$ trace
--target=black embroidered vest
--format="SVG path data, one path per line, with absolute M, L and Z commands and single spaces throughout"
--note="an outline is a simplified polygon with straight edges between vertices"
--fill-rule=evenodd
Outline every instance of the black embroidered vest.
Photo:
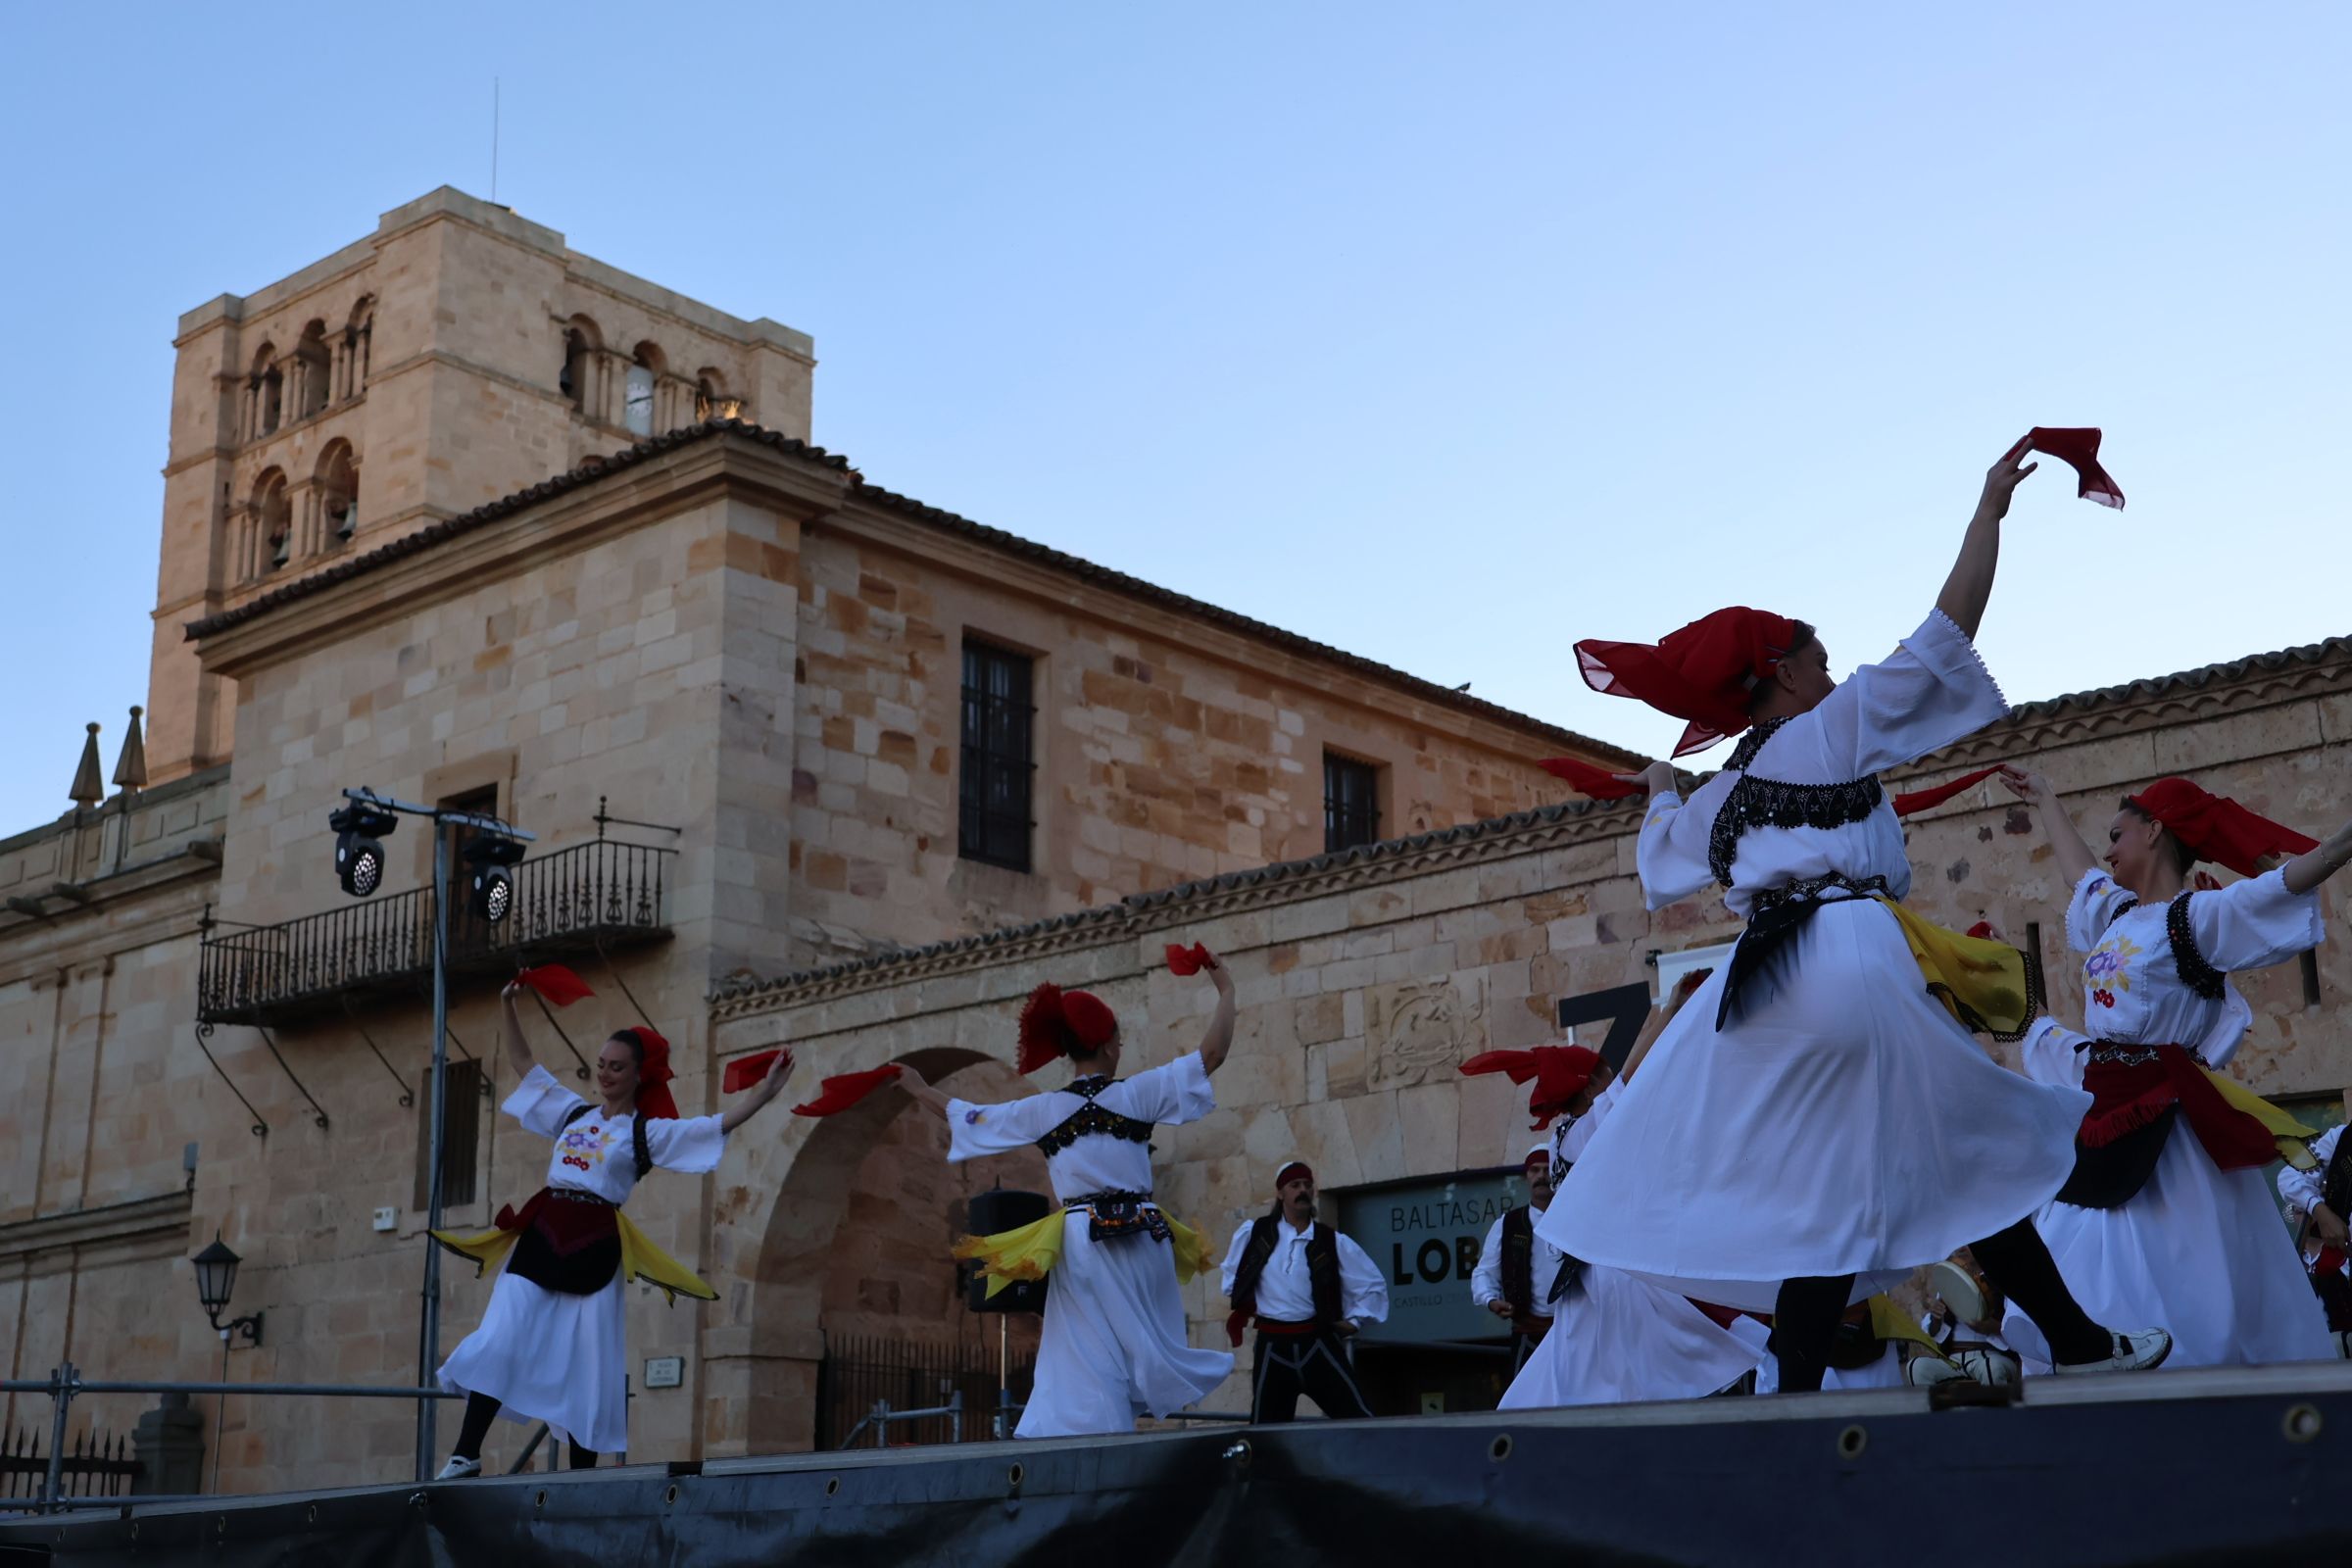
M 1155 1124 L 1121 1115 L 1096 1103 L 1096 1098 L 1115 1081 L 1106 1075 L 1073 1080 L 1066 1088 L 1083 1099 L 1087 1103 L 1037 1141 L 1037 1147 L 1049 1157 L 1070 1148 L 1079 1138 L 1091 1135 L 1107 1135 L 1140 1144 L 1149 1144 Z
M 1710 830 L 1709 867 L 1717 882 L 1725 888 L 1733 887 L 1733 867 L 1740 838 L 1753 828 L 1845 827 L 1865 821 L 1881 805 L 1884 793 L 1876 776 L 1833 784 L 1794 784 L 1752 775 L 1746 771 L 1766 742 L 1788 720 L 1780 717 L 1751 727 L 1725 763 L 1726 769 L 1741 774 L 1723 802 Z
M 1499 1267 L 1502 1296 L 1516 1317 L 1524 1318 L 1531 1315 L 1533 1304 L 1534 1209 L 1523 1205 L 1506 1211 L 1502 1219 Z
M 2337 1143 L 2327 1166 L 2323 1181 L 2322 1201 L 2340 1218 L 2352 1213 L 2352 1133 L 2339 1133 Z
M 1343 1318 L 1343 1298 L 1336 1236 L 1329 1226 L 1319 1221 L 1313 1223 L 1305 1249 L 1317 1327 L 1326 1329 Z M 1233 1311 L 1246 1317 L 1254 1315 L 1256 1286 L 1280 1239 L 1284 1223 L 1278 1211 L 1256 1219 L 1237 1270 L 1230 1304 Z
M 2226 993 L 2226 975 L 2207 960 L 2196 945 L 2189 913 L 2189 901 L 2194 890 L 2185 890 L 2171 902 L 2166 910 L 2166 931 L 2180 980 L 2194 994 L 2204 1000 L 2220 1000 Z

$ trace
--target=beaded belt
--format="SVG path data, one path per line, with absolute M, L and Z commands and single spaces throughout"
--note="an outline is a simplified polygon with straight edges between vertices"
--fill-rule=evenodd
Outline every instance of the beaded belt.
M 1064 1210 L 1088 1210 L 1090 1240 L 1097 1242 L 1125 1239 L 1147 1234 L 1162 1242 L 1173 1241 L 1167 1221 L 1148 1192 L 1104 1191 L 1063 1200 Z
M 547 1189 L 548 1196 L 555 1199 L 596 1204 L 616 1209 L 619 1205 L 599 1195 L 582 1190 L 564 1187 L 551 1187 Z
M 1793 936 L 1803 923 L 1824 907 L 1887 892 L 1885 876 L 1852 879 L 1836 872 L 1763 889 L 1754 896 L 1748 919 L 1728 962 L 1715 1022 L 1719 1032 L 1739 1013 L 1741 994 L 1758 976 L 1774 954 Z M 1824 898 L 1834 888 L 1844 897 Z
M 1750 920 L 1781 912 L 1790 905 L 1799 904 L 1816 906 L 1847 901 L 1843 899 L 1824 899 L 1821 895 L 1832 890 L 1841 891 L 1850 899 L 1887 893 L 1888 883 L 1883 874 L 1854 880 L 1840 873 L 1827 873 L 1759 891 L 1752 899 Z
M 2085 1061 L 2089 1064 L 2140 1066 L 2156 1062 L 2160 1057 L 2161 1046 L 2094 1044 L 2088 1051 Z M 2207 1065 L 2200 1053 L 2189 1051 L 2188 1055 L 2201 1067 Z

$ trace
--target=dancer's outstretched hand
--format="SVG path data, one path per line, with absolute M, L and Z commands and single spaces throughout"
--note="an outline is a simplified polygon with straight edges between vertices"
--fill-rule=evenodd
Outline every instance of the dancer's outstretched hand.
M 1979 505 L 1979 514 L 1997 518 L 2006 516 L 2015 488 L 2038 466 L 2037 463 L 2023 462 L 2030 448 L 2022 440 L 1988 469 Z
M 1651 796 L 1677 790 L 1678 784 L 1672 764 L 1666 760 L 1652 762 L 1639 772 L 1612 774 L 1620 782 L 1641 784 Z
M 2040 805 L 2053 801 L 2055 797 L 2054 789 L 2044 775 L 2004 764 L 1997 775 L 2002 785 L 2017 797 L 2032 804 Z

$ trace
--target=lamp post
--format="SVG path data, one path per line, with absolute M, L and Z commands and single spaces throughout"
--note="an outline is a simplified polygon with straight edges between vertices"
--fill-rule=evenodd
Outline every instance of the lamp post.
M 241 1334 L 248 1348 L 258 1348 L 262 1338 L 263 1314 L 259 1311 L 221 1323 L 220 1314 L 229 1305 L 241 1257 L 222 1242 L 217 1230 L 215 1241 L 192 1258 L 201 1302 L 222 1345 L 222 1384 L 227 1382 L 229 1352 Z M 224 1434 L 225 1391 L 217 1396 L 214 1443 L 215 1473 L 214 1486 L 218 1492 Z
M 241 1257 L 221 1241 L 217 1231 L 216 1240 L 190 1260 L 195 1270 L 200 1298 L 212 1327 L 220 1336 L 225 1348 L 241 1334 L 248 1348 L 258 1348 L 262 1341 L 263 1313 L 259 1312 L 235 1318 L 223 1325 L 220 1315 L 229 1304 Z
M 447 977 L 451 878 L 449 836 L 440 829 L 452 825 L 471 829 L 483 839 L 531 843 L 535 837 L 495 817 L 399 801 L 364 788 L 342 791 L 355 808 L 337 813 L 339 874 L 351 866 L 357 831 L 365 838 L 390 832 L 391 812 L 428 817 L 434 823 L 433 883 L 434 932 L 432 965 L 433 1030 L 428 1163 L 428 1233 L 442 1227 L 444 1148 L 446 1128 Z M 438 1361 L 440 1318 L 440 1248 L 427 1237 L 421 1297 L 417 1387 L 426 1387 Z M 415 1479 L 427 1480 L 436 1444 L 437 1399 L 418 1397 Z M 492 866 L 504 861 L 504 853 L 490 852 L 484 858 Z M 374 887 L 357 888 L 346 882 L 347 889 L 364 898 Z

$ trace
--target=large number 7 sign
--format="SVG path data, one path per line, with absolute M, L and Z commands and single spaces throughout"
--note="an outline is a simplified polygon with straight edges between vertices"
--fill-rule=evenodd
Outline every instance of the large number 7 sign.
M 1609 1027 L 1599 1053 L 1614 1068 L 1622 1070 L 1651 1006 L 1651 999 L 1646 985 L 1639 982 L 1563 999 L 1557 1004 L 1557 1018 L 1563 1034 L 1572 1034 L 1577 1025 L 1607 1020 Z

